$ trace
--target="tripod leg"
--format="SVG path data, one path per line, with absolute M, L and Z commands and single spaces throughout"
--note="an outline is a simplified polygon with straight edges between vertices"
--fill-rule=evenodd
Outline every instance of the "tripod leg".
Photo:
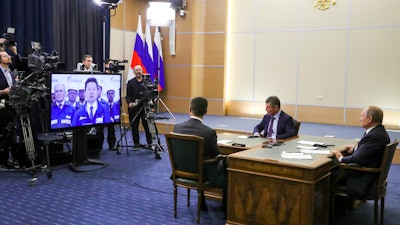
M 169 113 L 173 118 L 175 121 L 176 119 L 170 110 L 162 100 L 159 96 L 157 99 L 160 103 L 161 102 L 162 105 L 166 108 Z
M 120 142 L 121 144 L 124 137 L 125 139 L 125 143 L 127 144 L 126 134 L 127 134 L 129 130 L 132 126 L 134 122 L 140 114 L 143 109 L 143 106 L 136 114 L 132 120 L 130 121 L 129 126 L 123 129 L 123 133 L 119 135 L 121 136 L 120 137 L 116 142 L 115 146 L 117 149 L 117 154 L 121 154 L 121 148 Z M 124 147 L 128 147 L 127 145 Z M 127 150 L 128 152 L 128 149 Z M 128 154 L 129 156 L 129 153 Z

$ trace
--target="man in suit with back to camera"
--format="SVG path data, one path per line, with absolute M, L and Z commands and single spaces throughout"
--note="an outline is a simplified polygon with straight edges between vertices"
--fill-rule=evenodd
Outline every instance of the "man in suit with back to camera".
M 85 85 L 85 91 L 86 101 L 84 105 L 77 110 L 74 116 L 72 123 L 73 126 L 91 125 L 107 123 L 111 122 L 110 117 L 110 113 L 108 109 L 105 105 L 98 101 L 98 84 L 96 78 L 91 77 L 86 80 Z
M 339 162 L 346 163 L 346 164 L 353 163 L 366 167 L 378 168 L 380 165 L 386 145 L 390 142 L 390 139 L 385 128 L 382 124 L 383 118 L 383 112 L 378 106 L 370 106 L 363 109 L 359 120 L 363 128 L 366 129 L 365 133 L 357 145 L 353 145 L 345 146 L 345 148 L 334 152 L 335 155 Z M 362 198 L 366 197 L 375 180 L 374 174 L 357 171 L 347 171 L 343 179 L 339 183 L 340 185 L 344 185 L 349 192 L 357 198 Z M 335 172 L 333 172 L 333 176 L 335 177 Z
M 146 119 L 146 114 L 143 107 L 149 102 L 144 102 L 141 100 L 148 101 L 142 94 L 146 92 L 147 88 L 145 86 L 142 69 L 141 65 L 136 65 L 133 70 L 135 77 L 129 80 L 127 84 L 127 92 L 126 99 L 128 106 L 129 119 L 131 123 L 132 134 L 134 145 L 135 145 L 134 150 L 138 150 L 141 145 L 140 143 L 139 130 L 139 123 L 141 119 L 142 123 L 145 132 L 148 146 L 152 144 L 153 137 L 150 132 L 148 123 Z
M 54 129 L 62 128 L 71 127 L 72 121 L 73 115 L 74 117 L 74 107 L 68 104 L 69 103 L 65 100 L 66 94 L 65 85 L 60 83 L 55 85 L 54 89 L 55 101 L 51 106 L 51 128 Z
M 278 97 L 274 96 L 271 96 L 266 99 L 266 109 L 267 113 L 259 124 L 255 126 L 254 131 L 253 129 L 254 136 L 261 136 L 261 133 L 264 132 L 263 137 L 266 137 L 276 139 L 284 139 L 292 137 L 296 135 L 296 131 L 293 125 L 293 118 L 289 115 L 282 111 L 280 107 L 280 101 Z
M 200 136 L 204 138 L 204 159 L 210 159 L 215 157 L 220 154 L 218 145 L 217 144 L 217 138 L 216 131 L 208 126 L 203 124 L 203 118 L 207 112 L 208 102 L 206 98 L 200 97 L 196 97 L 191 100 L 189 111 L 190 119 L 184 122 L 174 125 L 174 132 L 177 133 Z M 226 167 L 224 166 L 220 167 L 218 163 L 213 164 L 208 164 L 204 166 L 205 180 L 208 180 L 216 186 L 223 189 L 223 209 L 226 210 L 227 192 L 227 176 Z M 203 210 L 207 208 L 204 197 L 203 192 L 203 201 L 202 199 Z

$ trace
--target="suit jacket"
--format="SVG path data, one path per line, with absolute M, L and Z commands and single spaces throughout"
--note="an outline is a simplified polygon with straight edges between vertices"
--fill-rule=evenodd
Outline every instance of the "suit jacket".
M 7 89 L 5 88 L 9 87 L 7 81 L 7 80 L 2 70 L 0 68 L 0 90 Z M 16 82 L 15 79 L 17 75 L 18 74 L 15 74 L 12 70 L 10 73 L 12 78 L 13 84 L 13 86 Z M 9 97 L 8 95 L 7 95 L 0 95 L 0 99 L 7 99 L 8 101 Z
M 204 138 L 204 159 L 208 159 L 213 158 L 220 154 L 219 149 L 217 143 L 217 138 L 216 131 L 209 127 L 205 125 L 200 121 L 196 119 L 192 118 L 182 123 L 174 125 L 174 132 L 179 133 L 192 135 L 196 135 Z
M 282 110 L 278 120 L 277 129 L 277 133 L 276 138 L 279 139 L 284 139 L 295 136 L 296 135 L 296 131 L 294 127 L 293 126 L 293 118 L 287 114 L 283 111 Z M 267 131 L 270 121 L 272 117 L 271 115 L 265 114 L 261 122 L 257 125 L 255 127 L 253 130 L 253 133 L 257 133 L 256 132 L 260 133 L 264 130 L 264 137 L 268 136 L 267 135 Z
M 355 163 L 367 167 L 379 167 L 381 162 L 386 145 L 391 141 L 383 125 L 379 125 L 374 128 L 359 141 L 358 146 L 356 150 L 353 154 L 346 156 L 342 158 L 342 163 Z M 346 184 L 346 188 L 354 197 L 359 198 L 364 198 L 376 190 L 372 190 L 372 186 L 376 180 L 375 174 L 361 172 L 359 171 L 348 171 L 346 175 L 347 182 Z
M 192 135 L 196 135 L 204 138 L 204 159 L 208 159 L 213 158 L 220 154 L 219 149 L 217 143 L 217 138 L 216 131 L 209 127 L 205 125 L 200 121 L 191 117 L 190 119 L 184 122 L 174 125 L 174 133 L 179 133 Z M 216 164 L 209 164 L 205 165 L 204 170 L 205 176 L 205 180 L 209 180 L 212 183 L 218 187 L 223 189 L 226 194 L 227 185 L 227 181 L 226 168 L 215 163 Z
M 1 109 L 0 110 L 0 126 L 2 126 L 4 127 L 7 123 L 12 121 L 16 114 L 15 110 L 12 108 L 10 106 L 8 102 L 9 98 L 9 95 L 6 95 L 0 94 L 0 101 L 4 99 L 5 100 L 6 100 L 5 108 Z M 7 81 L 7 80 L 2 70 L 0 68 L 0 91 L 9 87 Z M 17 75 L 13 72 L 11 71 L 10 73 L 12 78 L 13 84 L 13 86 L 16 82 L 15 79 Z

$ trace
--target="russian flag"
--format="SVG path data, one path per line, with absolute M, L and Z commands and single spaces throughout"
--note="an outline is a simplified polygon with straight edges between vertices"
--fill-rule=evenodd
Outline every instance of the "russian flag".
M 162 51 L 161 38 L 159 27 L 156 27 L 154 38 L 153 49 L 154 69 L 155 73 L 158 75 L 158 90 L 161 91 L 163 90 L 165 86 L 165 82 L 164 80 L 165 76 L 164 72 L 163 59 Z
M 130 67 L 128 73 L 126 83 L 130 80 L 135 77 L 135 75 L 133 71 L 133 68 L 137 65 L 141 65 L 143 69 L 143 73 L 147 73 L 145 66 L 143 64 L 143 60 L 141 60 L 145 57 L 143 56 L 144 50 L 144 42 L 142 28 L 141 16 L 139 13 L 138 18 L 138 22 L 136 36 L 135 40 L 134 49 L 132 55 Z
M 143 63 L 145 67 L 146 73 L 150 74 L 150 77 L 153 82 L 155 78 L 157 78 L 156 74 L 155 76 L 153 61 L 153 53 L 151 36 L 151 32 L 149 23 L 146 22 L 145 38 L 144 51 L 143 55 L 144 55 L 143 59 Z

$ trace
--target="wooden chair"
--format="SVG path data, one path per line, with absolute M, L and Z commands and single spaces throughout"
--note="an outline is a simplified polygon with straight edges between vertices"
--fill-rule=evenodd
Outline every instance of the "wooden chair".
M 296 131 L 296 135 L 297 137 L 300 128 L 301 122 L 297 120 L 293 119 L 293 127 L 294 127 Z
M 197 223 L 200 223 L 200 215 L 202 200 L 201 202 L 202 195 L 204 190 L 215 188 L 209 181 L 203 181 L 204 176 L 203 173 L 203 168 L 204 164 L 213 163 L 218 163 L 222 156 L 207 160 L 204 160 L 204 138 L 198 136 L 173 133 L 168 134 L 165 134 L 172 170 L 172 177 L 174 189 L 174 217 L 177 218 L 177 187 L 179 186 L 187 189 L 187 205 L 190 206 L 190 189 L 195 189 L 198 193 L 197 216 Z
M 362 167 L 356 164 L 339 164 L 339 174 L 338 178 L 334 180 L 332 184 L 331 211 L 332 220 L 333 222 L 335 196 L 353 197 L 349 191 L 344 188 L 339 188 L 337 182 L 340 178 L 345 172 L 347 170 L 359 171 L 367 173 L 371 173 L 376 175 L 376 179 L 370 191 L 366 197 L 359 200 L 374 200 L 374 224 L 377 225 L 378 223 L 378 201 L 381 200 L 380 209 L 380 224 L 382 225 L 384 222 L 384 201 L 386 193 L 387 183 L 387 178 L 388 174 L 396 148 L 399 143 L 399 139 L 397 139 L 393 142 L 388 144 L 385 148 L 381 163 L 379 168 L 374 168 Z

